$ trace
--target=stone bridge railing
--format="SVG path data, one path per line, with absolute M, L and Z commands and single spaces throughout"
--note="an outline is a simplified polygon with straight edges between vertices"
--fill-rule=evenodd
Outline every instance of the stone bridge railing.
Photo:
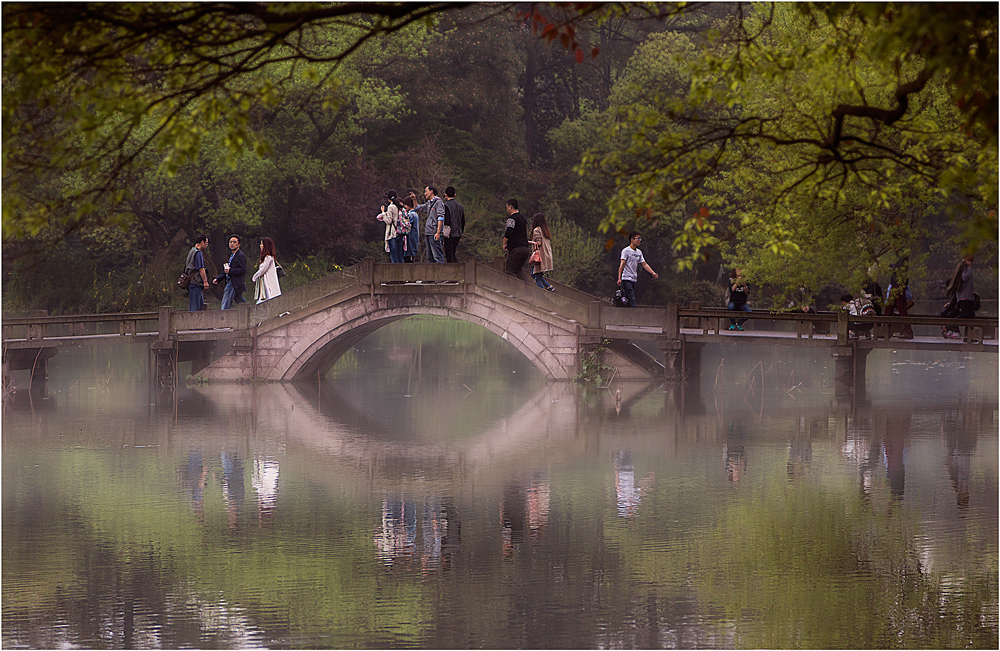
M 680 333 L 691 334 L 692 327 L 706 336 L 724 331 L 732 313 L 722 308 L 705 308 L 695 303 L 688 307 L 672 304 L 662 307 L 617 308 L 589 294 L 555 282 L 556 293 L 546 292 L 502 272 L 502 257 L 488 265 L 471 260 L 456 264 L 399 264 L 377 263 L 371 258 L 290 291 L 261 305 L 243 304 L 230 311 L 212 310 L 192 313 L 162 306 L 157 312 L 49 316 L 42 311 L 31 316 L 3 317 L 3 342 L 8 348 L 56 346 L 70 338 L 103 340 L 121 337 L 156 337 L 159 341 L 203 339 L 207 330 L 214 339 L 229 339 L 247 335 L 252 328 L 267 328 L 267 323 L 279 316 L 308 309 L 334 295 L 368 294 L 462 293 L 474 285 L 493 290 L 578 324 L 590 332 L 609 338 L 654 339 L 676 339 Z M 798 337 L 812 338 L 818 331 L 836 335 L 838 344 L 848 343 L 848 322 L 873 323 L 875 340 L 887 338 L 889 325 L 900 324 L 940 326 L 952 325 L 970 329 L 970 344 L 996 338 L 997 318 L 945 319 L 936 316 L 850 317 L 845 313 L 761 312 L 741 313 L 738 318 L 793 325 Z
M 162 306 L 157 312 L 87 315 L 3 317 L 4 370 L 35 369 L 60 346 L 126 341 L 146 341 L 154 351 L 174 351 L 173 362 L 188 360 L 209 363 L 217 353 L 209 350 L 224 341 L 233 349 L 253 351 L 256 337 L 357 297 L 401 296 L 437 295 L 479 293 L 514 306 L 542 321 L 558 322 L 580 333 L 579 346 L 592 346 L 605 339 L 625 343 L 629 340 L 655 340 L 666 358 L 661 368 L 670 368 L 683 346 L 686 350 L 732 334 L 724 331 L 733 313 L 723 309 L 671 304 L 663 307 L 618 308 L 589 294 L 558 283 L 553 294 L 502 272 L 502 257 L 487 265 L 471 260 L 455 264 L 386 264 L 369 259 L 287 292 L 281 296 L 259 305 L 241 304 L 234 310 L 213 310 L 191 313 Z M 939 327 L 946 324 L 967 328 L 968 342 L 938 340 L 935 347 L 996 352 L 997 318 L 954 319 L 926 316 L 888 317 L 848 317 L 847 313 L 755 312 L 738 316 L 768 328 L 740 334 L 766 344 L 827 346 L 834 350 L 848 348 L 848 321 L 875 323 L 873 341 L 859 342 L 855 347 L 930 347 L 932 342 L 887 342 L 891 324 Z M 783 331 L 781 338 L 763 339 L 767 332 Z M 617 354 L 631 352 L 618 346 Z

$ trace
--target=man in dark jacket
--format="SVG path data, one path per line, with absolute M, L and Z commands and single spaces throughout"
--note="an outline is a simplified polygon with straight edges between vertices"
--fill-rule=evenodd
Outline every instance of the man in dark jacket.
M 223 265 L 225 271 L 213 280 L 213 284 L 217 284 L 221 281 L 225 280 L 225 285 L 221 309 L 230 309 L 234 303 L 245 303 L 243 296 L 246 288 L 245 283 L 245 276 L 247 265 L 246 255 L 240 249 L 240 238 L 236 235 L 232 235 L 229 240 L 229 247 L 232 252 L 228 262 Z
M 444 205 L 446 213 L 445 218 L 445 235 L 444 249 L 446 261 L 450 263 L 458 262 L 456 253 L 458 244 L 465 227 L 465 218 L 464 207 L 456 199 L 456 189 L 449 185 L 445 190 L 445 200 Z
M 531 282 L 530 278 L 523 268 L 530 255 L 527 234 L 527 220 L 519 213 L 517 200 L 512 198 L 508 200 L 506 207 L 508 215 L 503 238 L 503 249 L 506 253 L 505 273 L 519 277 L 526 282 Z

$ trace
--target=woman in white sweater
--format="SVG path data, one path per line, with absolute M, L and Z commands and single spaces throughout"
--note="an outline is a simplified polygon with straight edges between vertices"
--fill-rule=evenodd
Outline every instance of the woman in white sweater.
M 273 240 L 265 236 L 261 241 L 261 251 L 259 268 L 252 278 L 256 284 L 255 295 L 258 304 L 281 295 L 281 291 L 278 278 L 275 246 Z

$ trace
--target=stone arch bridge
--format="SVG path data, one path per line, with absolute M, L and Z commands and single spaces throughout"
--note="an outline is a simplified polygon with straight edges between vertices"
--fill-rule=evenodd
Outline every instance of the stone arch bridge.
M 162 388 L 176 383 L 178 362 L 190 361 L 193 378 L 217 382 L 292 381 L 322 376 L 356 342 L 388 323 L 414 315 L 440 315 L 475 323 L 497 334 L 526 356 L 548 380 L 572 380 L 580 371 L 584 357 L 598 351 L 603 362 L 614 368 L 615 381 L 698 376 L 701 348 L 738 337 L 742 345 L 825 347 L 836 361 L 838 393 L 863 392 L 867 353 L 878 348 L 997 353 L 996 317 L 947 321 L 936 317 L 850 317 L 874 325 L 872 340 L 849 340 L 848 316 L 842 312 L 817 314 L 758 312 L 739 316 L 751 320 L 746 332 L 728 332 L 729 311 L 697 305 L 620 309 L 579 290 L 557 283 L 553 294 L 502 272 L 502 258 L 489 265 L 472 260 L 455 264 L 386 264 L 368 259 L 258 305 L 242 304 L 228 311 L 176 312 L 168 306 L 149 313 L 13 317 L 3 317 L 3 359 L 5 379 L 12 370 L 30 369 L 33 377 L 45 377 L 47 359 L 60 347 L 125 342 L 147 343 L 156 361 L 151 366 Z M 889 338 L 889 328 L 903 322 L 928 332 L 939 332 L 942 322 L 965 327 L 968 341 L 942 339 L 939 334 L 920 336 L 906 342 Z
M 213 359 L 195 375 L 210 380 L 232 381 L 251 378 L 269 381 L 293 381 L 325 375 L 338 359 L 360 340 L 389 323 L 414 315 L 439 315 L 475 323 L 502 337 L 529 359 L 549 380 L 571 380 L 577 372 L 580 347 L 600 340 L 587 332 L 586 321 L 591 297 L 584 294 L 585 302 L 571 289 L 563 287 L 561 293 L 548 293 L 476 261 L 448 265 L 418 264 L 380 264 L 367 259 L 354 266 L 249 309 L 249 342 L 236 342 L 231 352 Z

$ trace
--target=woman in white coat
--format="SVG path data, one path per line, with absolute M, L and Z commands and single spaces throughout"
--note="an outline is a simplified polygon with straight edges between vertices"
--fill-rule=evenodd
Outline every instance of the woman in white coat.
M 261 241 L 260 265 L 252 279 L 256 284 L 255 295 L 258 304 L 281 295 L 281 291 L 278 278 L 275 246 L 273 240 L 265 236 Z

